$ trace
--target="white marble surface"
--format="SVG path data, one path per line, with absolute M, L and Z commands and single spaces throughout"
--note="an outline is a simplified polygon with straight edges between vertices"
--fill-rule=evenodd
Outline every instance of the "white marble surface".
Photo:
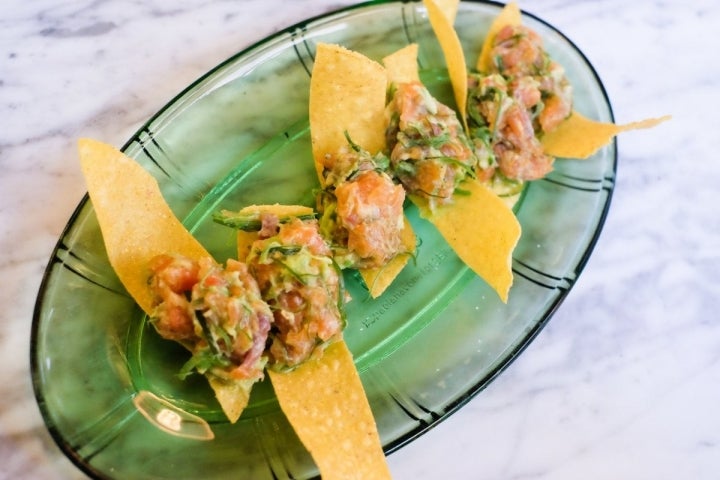
M 626 134 L 619 139 L 619 173 L 612 208 L 598 246 L 572 293 L 537 339 L 507 371 L 461 411 L 388 459 L 397 479 L 638 479 L 717 478 L 720 467 L 720 250 L 720 234 L 717 112 L 720 105 L 720 65 L 716 52 L 720 13 L 717 1 L 535 0 L 519 4 L 564 31 L 586 54 L 606 84 L 618 122 L 670 113 L 674 120 L 653 130 Z M 18 479 L 83 478 L 48 437 L 35 402 L 29 375 L 29 341 L 34 302 L 43 271 L 54 244 L 85 189 L 76 158 L 75 141 L 78 136 L 94 137 L 119 146 L 150 116 L 190 82 L 233 53 L 275 31 L 307 17 L 353 3 L 347 0 L 301 1 L 281 0 L 164 2 L 160 1 L 8 0 L 0 13 L 0 230 L 0 366 L 0 477 Z

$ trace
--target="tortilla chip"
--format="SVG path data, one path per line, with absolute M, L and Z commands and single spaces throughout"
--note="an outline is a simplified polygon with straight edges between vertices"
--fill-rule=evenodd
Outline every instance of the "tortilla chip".
M 252 388 L 256 380 L 236 380 L 231 382 L 218 377 L 208 375 L 207 378 L 209 383 L 215 394 L 218 401 L 221 406 L 223 411 L 231 423 L 235 423 L 239 418 L 244 410 L 248 405 Z
M 650 128 L 670 119 L 671 115 L 657 118 L 653 118 L 621 125 L 595 121 L 587 118 L 574 110 L 570 117 L 564 121 L 554 131 L 544 134 L 541 138 L 541 143 L 546 154 L 556 157 L 583 159 L 587 158 L 606 145 L 618 134 L 630 130 Z
M 326 154 L 333 154 L 348 144 L 345 132 L 349 135 L 353 142 L 373 154 L 384 148 L 384 107 L 387 84 L 384 67 L 360 54 L 336 45 L 318 44 L 312 75 L 310 88 L 309 111 L 313 155 L 318 177 L 322 181 L 322 161 Z
M 413 43 L 406 46 L 390 55 L 383 58 L 382 62 L 385 67 L 387 74 L 388 83 L 411 83 L 420 81 L 417 62 L 418 52 L 418 45 Z
M 323 479 L 368 478 L 390 478 L 373 418 L 351 355 L 343 340 L 328 347 L 320 358 L 311 360 L 290 372 L 283 373 L 267 370 L 281 407 L 302 442 L 311 454 L 320 469 Z M 257 232 L 238 231 L 238 248 L 239 258 L 246 258 L 252 243 L 257 237 Z M 308 207 L 286 206 L 254 206 L 243 208 L 241 212 L 256 210 L 303 214 Z M 342 415 L 338 423 L 333 417 L 339 409 L 347 409 L 348 415 Z
M 312 74 L 310 90 L 310 123 L 313 155 L 319 180 L 323 182 L 322 172 L 325 155 L 334 153 L 347 145 L 346 131 L 354 143 L 373 154 L 385 148 L 385 104 L 387 81 L 385 69 L 379 64 L 360 54 L 336 45 L 319 44 Z M 375 269 L 361 269 L 360 272 L 373 298 L 378 297 L 392 282 L 408 261 L 409 255 L 398 255 L 379 272 Z M 409 223 L 405 221 L 402 240 L 406 251 L 411 252 L 415 250 L 415 236 Z
M 175 216 L 163 198 L 156 180 L 136 162 L 111 146 L 91 139 L 82 139 L 78 142 L 82 170 L 85 177 L 89 193 L 100 227 L 110 263 L 127 291 L 148 315 L 152 314 L 153 298 L 148 282 L 150 259 L 161 254 L 178 254 L 195 260 L 211 256 Z M 248 402 L 252 382 L 230 383 L 208 376 L 209 381 L 224 412 L 230 421 L 235 423 Z
M 457 13 L 459 5 L 459 0 L 434 0 L 434 2 L 438 8 L 442 11 L 443 15 L 448 19 L 451 24 L 454 23 Z
M 428 12 L 430 22 L 443 52 L 446 61 L 449 77 L 452 85 L 457 108 L 464 114 L 460 115 L 466 133 L 468 129 L 465 112 L 466 108 L 468 91 L 467 78 L 467 68 L 462 45 L 453 26 L 454 15 L 457 11 L 457 7 L 453 8 L 449 2 L 444 2 L 443 6 L 438 5 L 437 0 L 422 0 Z M 452 18 L 445 16 L 453 14 Z
M 110 263 L 128 292 L 148 315 L 152 313 L 153 296 L 148 285 L 150 259 L 161 254 L 180 254 L 196 260 L 210 255 L 205 249 L 187 230 L 175 216 L 163 198 L 156 180 L 136 162 L 111 146 L 91 139 L 81 139 L 78 143 L 82 170 L 88 187 L 88 192 L 98 219 Z
M 238 212 L 242 214 L 249 213 L 255 214 L 259 218 L 262 214 L 267 213 L 275 215 L 279 217 L 289 216 L 293 217 L 314 214 L 314 210 L 310 207 L 301 205 L 285 205 L 275 203 L 277 204 L 255 205 L 250 205 L 243 208 Z
M 469 194 L 453 196 L 453 203 L 435 207 L 434 211 L 429 210 L 424 199 L 413 198 L 414 202 L 420 207 L 422 216 L 429 220 L 435 226 L 462 261 L 489 284 L 497 293 L 503 302 L 507 302 L 509 290 L 513 282 L 513 275 L 511 267 L 512 253 L 520 237 L 521 227 L 511 208 L 492 191 L 477 181 L 470 180 L 460 185 Z
M 521 12 L 516 3 L 512 2 L 506 5 L 492 23 L 486 35 L 481 52 L 477 60 L 476 67 L 477 71 L 486 73 L 491 69 L 492 63 L 490 55 L 493 45 L 494 38 L 501 29 L 508 25 L 516 26 L 521 24 Z
M 291 372 L 281 373 L 267 370 L 281 407 L 294 429 L 312 456 L 319 469 L 323 480 L 379 480 L 391 478 L 373 416 L 351 354 L 343 340 L 328 346 L 320 360 L 310 360 Z

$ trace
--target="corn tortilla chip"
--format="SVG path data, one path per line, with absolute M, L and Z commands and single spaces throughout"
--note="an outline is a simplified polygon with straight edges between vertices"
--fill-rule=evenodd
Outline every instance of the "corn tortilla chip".
M 323 479 L 390 478 L 373 417 L 351 355 L 343 340 L 328 347 L 320 358 L 311 360 L 291 372 L 283 373 L 267 370 L 282 409 L 295 431 L 318 465 Z M 305 214 L 308 207 L 269 205 L 244 207 L 240 212 L 266 211 L 274 213 Z M 239 258 L 246 258 L 252 243 L 257 237 L 257 232 L 238 231 L 238 248 Z M 343 411 L 347 410 L 347 416 L 334 420 L 339 408 Z
M 417 62 L 418 52 L 418 45 L 413 43 L 406 46 L 390 55 L 383 58 L 382 62 L 385 67 L 387 73 L 388 83 L 411 83 L 420 81 Z
M 501 29 L 508 25 L 517 26 L 521 24 L 521 13 L 516 3 L 512 2 L 506 5 L 492 23 L 487 33 L 479 56 L 477 60 L 476 67 L 477 71 L 486 73 L 490 70 L 492 63 L 490 55 L 493 45 L 494 38 Z
M 348 144 L 345 131 L 354 142 L 374 155 L 384 147 L 384 106 L 387 83 L 384 69 L 381 65 L 358 53 L 336 45 L 318 44 L 315 63 L 313 68 L 310 89 L 309 112 L 313 155 L 318 176 L 322 181 L 322 161 L 326 154 L 332 154 Z
M 416 242 L 416 236 L 409 221 L 406 216 L 404 219 L 404 227 L 401 233 L 401 243 L 407 249 L 407 253 L 395 256 L 386 265 L 376 268 L 366 268 L 359 271 L 367 287 L 372 298 L 376 298 L 382 294 L 390 285 L 407 263 L 409 259 L 414 254 Z
M 196 260 L 211 256 L 175 216 L 163 198 L 156 180 L 137 163 L 109 145 L 90 139 L 80 139 L 79 144 L 81 167 L 86 180 L 89 195 L 97 216 L 110 263 L 129 294 L 148 315 L 152 314 L 153 296 L 148 285 L 150 259 L 161 254 L 179 254 Z M 248 402 L 252 382 L 226 382 L 208 375 L 208 380 L 224 412 L 230 421 L 235 423 Z
M 283 411 L 318 466 L 323 480 L 379 480 L 391 478 L 371 411 L 351 354 L 343 340 L 328 346 L 320 360 L 311 360 L 289 373 L 280 373 L 269 370 L 268 373 Z
M 146 313 L 151 314 L 153 297 L 148 285 L 150 259 L 160 254 L 180 254 L 196 260 L 210 255 L 205 249 L 187 230 L 175 216 L 163 198 L 156 180 L 137 163 L 109 145 L 90 139 L 80 139 L 79 144 L 81 167 L 86 180 L 89 195 L 95 210 L 111 265 L 129 293 Z
M 468 130 L 465 112 L 466 108 L 468 91 L 467 78 L 468 73 L 465 59 L 461 43 L 453 26 L 454 18 L 458 6 L 453 7 L 446 1 L 441 7 L 436 0 L 422 0 L 428 12 L 430 22 L 444 54 L 450 80 L 452 85 L 457 108 L 464 114 L 460 115 L 465 131 Z M 453 14 L 452 18 L 445 16 Z
M 423 217 L 429 220 L 435 226 L 462 261 L 489 284 L 497 293 L 503 302 L 507 302 L 510 288 L 514 280 L 511 267 L 512 253 L 520 237 L 521 227 L 510 207 L 504 201 L 488 188 L 475 180 L 469 180 L 462 184 L 462 188 L 470 194 L 455 196 L 452 204 L 440 206 L 430 212 L 424 199 L 413 198 Z
M 670 116 L 647 119 L 622 125 L 600 122 L 589 119 L 574 110 L 570 117 L 562 122 L 556 129 L 543 135 L 541 143 L 546 154 L 557 157 L 585 159 L 610 142 L 612 138 L 620 133 L 632 130 L 650 128 L 670 119 Z
M 385 148 L 385 101 L 388 82 L 385 69 L 379 64 L 360 54 L 336 45 L 319 44 L 311 79 L 309 112 L 313 155 L 319 180 L 323 181 L 323 160 L 327 154 L 333 154 L 348 144 L 345 131 L 355 143 L 373 155 Z M 380 296 L 408 262 L 409 255 L 398 255 L 381 269 L 361 269 L 360 272 L 373 299 Z M 406 220 L 402 238 L 406 252 L 414 252 L 416 239 L 409 224 Z
M 459 0 L 434 0 L 434 2 L 438 8 L 442 11 L 443 15 L 448 19 L 451 24 L 454 23 L 457 13 L 459 5 Z
M 266 204 L 268 205 L 250 205 L 243 208 L 238 212 L 242 214 L 246 213 L 255 215 L 259 218 L 262 214 L 267 213 L 275 215 L 279 217 L 290 216 L 297 216 L 310 215 L 314 213 L 314 211 L 311 207 L 300 205 Z

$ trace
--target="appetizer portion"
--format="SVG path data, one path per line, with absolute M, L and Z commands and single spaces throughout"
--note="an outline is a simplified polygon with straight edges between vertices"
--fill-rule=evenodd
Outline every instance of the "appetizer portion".
M 229 295 L 213 299 L 210 277 L 223 277 L 222 270 L 211 260 L 211 256 L 174 215 L 162 196 L 156 180 L 138 164 L 110 145 L 88 139 L 80 139 L 79 144 L 80 162 L 111 266 L 130 295 L 149 316 L 157 315 L 155 323 L 160 332 L 188 347 L 195 354 L 183 370 L 185 374 L 193 370 L 204 372 L 223 411 L 231 422 L 237 421 L 248 402 L 251 388 L 261 374 L 257 370 L 264 359 L 258 353 L 270 311 L 258 300 L 257 289 L 249 279 L 240 277 L 241 265 L 230 265 L 229 270 L 238 269 L 236 280 L 231 278 L 236 287 L 249 288 L 249 293 L 238 292 L 233 294 L 249 301 L 252 312 L 246 316 L 223 313 L 209 321 L 204 315 L 223 304 L 238 305 Z M 181 297 L 199 283 L 201 271 L 207 274 L 205 284 L 197 288 L 198 311 L 191 302 L 183 303 Z M 242 317 L 257 326 L 248 327 L 255 337 L 243 339 Z M 237 334 L 238 342 L 232 342 L 228 330 Z M 225 325 L 210 326 L 209 322 L 219 322 L 225 319 Z M 163 296 L 169 298 L 165 304 Z
M 544 48 L 540 35 L 524 26 L 508 24 L 502 27 L 490 41 L 489 54 L 490 61 L 484 72 L 470 73 L 468 81 L 468 98 L 467 107 L 468 125 L 475 144 L 490 154 L 485 177 L 492 178 L 496 169 L 505 178 L 518 181 L 534 180 L 544 177 L 552 170 L 554 158 L 544 152 L 539 136 L 554 129 L 571 114 L 572 106 L 572 88 L 561 65 L 552 60 Z
M 510 180 L 524 181 L 542 178 L 552 170 L 554 158 L 545 153 L 535 131 L 533 114 L 531 109 L 537 106 L 537 102 L 529 105 L 523 101 L 526 85 L 511 86 L 500 74 L 483 75 L 474 73 L 470 78 L 467 110 L 469 131 L 477 152 L 483 157 L 480 178 L 492 179 L 497 173 Z
M 409 45 L 382 60 L 387 69 L 393 95 L 388 107 L 388 147 L 399 160 L 396 174 L 409 176 L 402 184 L 410 189 L 410 197 L 419 208 L 422 215 L 434 225 L 459 257 L 495 290 L 503 302 L 507 301 L 509 290 L 513 280 L 511 265 L 512 253 L 521 233 L 520 225 L 508 204 L 477 178 L 475 171 L 479 165 L 475 150 L 466 137 L 454 111 L 434 99 L 420 81 L 417 60 L 417 45 Z M 425 190 L 412 188 L 418 185 L 425 185 Z
M 283 412 L 318 466 L 323 479 L 371 478 L 381 480 L 390 476 L 373 416 L 351 354 L 341 335 L 346 323 L 343 305 L 350 299 L 344 289 L 342 273 L 331 256 L 333 252 L 320 233 L 319 224 L 308 207 L 276 205 L 250 205 L 235 213 L 224 211 L 214 217 L 217 222 L 238 228 L 238 258 L 246 258 L 250 271 L 257 280 L 263 297 L 271 307 L 274 317 L 269 337 L 267 372 Z
M 474 176 L 474 169 L 477 163 L 477 158 L 456 114 L 452 109 L 436 100 L 422 83 L 415 81 L 403 83 L 395 83 L 390 87 L 391 99 L 388 105 L 389 124 L 387 128 L 387 147 L 394 173 L 409 194 L 423 197 L 432 209 L 437 204 L 451 203 L 453 195 L 466 178 Z
M 192 356 L 179 373 L 181 379 L 194 372 L 210 375 L 227 380 L 261 380 L 267 359 L 264 352 L 273 315 L 269 307 L 261 298 L 257 283 L 244 263 L 229 258 L 224 268 L 207 256 L 197 261 L 180 255 L 162 254 L 151 260 L 150 290 L 156 295 L 156 305 L 149 319 L 158 333 L 165 339 L 177 341 L 192 352 Z
M 331 255 L 331 250 L 319 232 L 317 220 L 304 221 L 296 218 L 280 224 L 277 216 L 267 213 L 261 216 L 262 226 L 246 260 L 249 270 L 257 281 L 260 294 L 272 311 L 274 320 L 270 329 L 268 355 L 270 368 L 281 371 L 294 368 L 309 359 L 320 357 L 325 346 L 334 341 L 340 340 L 345 323 L 343 308 L 345 298 L 341 274 Z
M 389 161 L 381 152 L 374 156 L 349 140 L 349 144 L 334 153 L 327 153 L 323 158 L 323 187 L 317 195 L 317 207 L 321 215 L 320 222 L 322 234 L 331 242 L 336 260 L 341 268 L 370 268 L 381 267 L 406 250 L 401 240 L 404 223 L 403 205 L 406 191 L 386 173 Z
M 360 54 L 336 45 L 318 44 L 310 88 L 309 115 L 313 157 L 321 188 L 317 197 L 317 207 L 321 215 L 321 231 L 330 242 L 340 266 L 358 268 L 372 297 L 380 296 L 404 267 L 415 248 L 415 236 L 409 223 L 402 213 L 402 206 L 405 196 L 404 189 L 395 183 L 388 173 L 389 161 L 382 153 L 385 146 L 385 127 L 384 116 L 387 81 L 385 70 L 381 65 Z
M 523 181 L 541 178 L 551 171 L 555 157 L 586 159 L 608 143 L 618 134 L 630 130 L 654 127 L 672 117 L 666 116 L 620 125 L 588 119 L 573 109 L 571 84 L 565 75 L 564 68 L 545 51 L 541 37 L 535 31 L 523 25 L 521 12 L 515 2 L 508 3 L 490 25 L 473 72 L 467 69 L 464 55 L 453 27 L 459 0 L 424 0 L 435 33 L 442 47 L 454 92 L 460 108 L 464 108 L 463 117 L 474 143 L 487 146 L 492 156 L 487 164 L 485 177 L 492 174 L 494 182 L 512 188 L 513 181 L 520 185 Z

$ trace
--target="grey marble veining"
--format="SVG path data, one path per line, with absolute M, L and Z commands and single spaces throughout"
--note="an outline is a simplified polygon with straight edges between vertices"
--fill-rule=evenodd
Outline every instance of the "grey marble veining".
M 652 130 L 626 133 L 619 138 L 619 168 L 611 210 L 594 253 L 574 289 L 542 333 L 509 369 L 458 413 L 388 459 L 397 479 L 471 478 L 476 479 L 636 479 L 715 478 L 720 468 L 720 417 L 716 412 L 720 397 L 720 215 L 717 208 L 720 165 L 717 153 L 716 112 L 720 102 L 720 68 L 715 50 L 720 11 L 714 0 L 683 1 L 588 1 L 536 0 L 519 5 L 560 29 L 585 53 L 606 86 L 618 123 L 671 113 L 673 120 Z M 29 337 L 35 298 L 51 249 L 85 190 L 76 158 L 75 140 L 83 135 L 121 146 L 142 123 L 193 80 L 232 54 L 270 34 L 306 18 L 354 2 L 334 1 L 249 0 L 244 2 L 192 1 L 172 6 L 163 2 L 11 1 L 0 16 L 0 269 L 2 279 L 0 336 L 0 478 L 26 479 L 85 478 L 60 452 L 45 429 L 32 392 L 29 373 Z

